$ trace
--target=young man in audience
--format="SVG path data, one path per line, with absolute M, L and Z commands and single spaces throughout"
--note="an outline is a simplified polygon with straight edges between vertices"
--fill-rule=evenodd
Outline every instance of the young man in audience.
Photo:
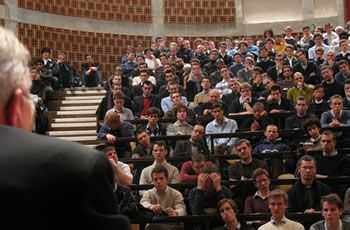
M 134 97 L 134 110 L 133 110 L 136 117 L 143 118 L 147 115 L 147 112 L 149 108 L 154 107 L 160 108 L 159 99 L 156 95 L 152 94 L 154 88 L 153 84 L 149 81 L 145 81 L 142 85 L 142 94 L 143 95 Z
M 181 167 L 180 173 L 178 178 L 179 182 L 184 183 L 191 183 L 195 184 L 197 182 L 198 176 L 202 171 L 205 167 L 209 167 L 215 165 L 210 161 L 206 161 L 206 159 L 204 155 L 200 153 L 196 153 L 191 155 L 191 160 L 184 162 Z
M 242 83 L 240 86 L 240 96 L 235 100 L 231 102 L 228 106 L 228 113 L 233 114 L 252 114 L 253 112 L 253 108 L 252 108 L 255 101 L 253 98 L 252 93 L 252 86 L 248 83 Z
M 121 121 L 120 116 L 119 114 L 115 112 L 111 112 L 111 113 L 106 114 L 103 125 L 101 127 L 97 134 L 98 139 L 106 141 L 111 144 L 114 144 L 118 153 L 121 158 L 130 157 L 131 149 L 129 142 L 122 142 L 118 139 L 120 138 L 127 137 L 133 137 L 134 135 L 134 128 L 132 124 L 128 122 L 124 121 Z
M 315 119 L 316 117 L 315 115 L 311 114 L 308 110 L 308 103 L 305 97 L 301 96 L 299 96 L 296 101 L 295 106 L 295 114 L 292 115 L 286 118 L 284 128 L 287 130 L 298 129 L 302 129 L 303 127 L 304 122 L 308 119 Z
M 201 85 L 202 91 L 198 93 L 194 96 L 193 104 L 193 108 L 196 107 L 201 104 L 206 103 L 209 101 L 209 92 L 211 87 L 211 83 L 209 78 L 207 77 L 203 77 L 201 80 Z
M 235 133 L 238 128 L 237 122 L 235 120 L 227 118 L 224 115 L 224 109 L 223 104 L 219 103 L 213 105 L 211 109 L 211 113 L 214 118 L 211 122 L 207 124 L 205 132 L 207 134 L 228 133 Z M 214 148 L 221 146 L 226 147 L 224 148 L 229 149 L 232 147 L 236 140 L 236 138 L 232 137 L 228 138 L 215 138 L 213 142 L 214 142 Z M 211 149 L 211 143 L 209 137 L 207 141 Z
M 144 129 L 140 127 L 136 130 L 135 135 L 137 142 L 135 149 L 133 149 L 133 152 L 131 157 L 134 159 L 141 158 L 147 158 L 152 157 L 152 144 L 151 142 L 149 133 Z
M 193 128 L 191 134 L 191 136 L 189 140 L 180 140 L 176 141 L 176 143 L 173 155 L 176 156 L 191 156 L 194 154 L 198 154 L 198 153 L 202 154 L 206 156 L 209 156 L 209 149 L 208 149 L 206 141 L 204 137 L 205 129 L 203 128 L 205 127 L 200 124 L 196 124 Z
M 339 127 L 350 126 L 350 111 L 344 110 L 343 109 L 343 98 L 339 95 L 333 95 L 330 99 L 330 110 L 322 113 L 320 121 L 323 128 L 335 128 Z
M 266 163 L 260 160 L 256 159 L 253 158 L 252 153 L 252 146 L 249 140 L 245 139 L 242 139 L 238 140 L 234 147 L 235 153 L 239 156 L 240 160 L 236 162 L 232 165 L 229 168 L 229 179 L 239 180 L 243 180 L 251 178 L 254 171 L 258 168 L 267 168 Z
M 304 129 L 307 133 L 308 137 L 307 138 L 302 144 L 303 151 L 306 153 L 312 154 L 313 152 L 317 152 L 322 150 L 321 141 L 321 125 L 319 119 L 315 118 L 317 119 L 309 119 L 305 121 L 303 125 Z
M 111 144 L 105 143 L 107 144 L 101 144 L 97 146 L 96 145 L 96 149 L 101 151 L 105 153 L 105 154 L 109 160 L 109 161 L 112 166 L 114 173 L 114 180 L 117 187 L 119 185 L 124 186 L 128 186 L 132 184 L 133 178 L 130 167 L 126 164 L 120 161 L 119 162 L 118 154 L 117 154 L 115 146 Z
M 290 151 L 290 147 L 285 143 L 284 143 L 279 135 L 279 129 L 277 125 L 273 124 L 267 125 L 264 133 L 264 137 L 259 144 L 255 146 L 254 150 L 254 154 L 262 155 L 266 154 L 281 153 L 285 153 Z M 293 171 L 293 167 L 295 163 L 293 159 L 289 159 L 285 162 L 282 161 L 282 159 L 276 158 L 272 158 L 266 161 L 269 166 L 270 171 L 273 178 L 277 177 L 281 174 L 286 171 Z
M 139 184 L 151 184 L 152 182 L 152 170 L 158 165 L 162 165 L 167 169 L 168 173 L 168 182 L 171 183 L 176 183 L 179 172 L 177 168 L 166 161 L 167 150 L 166 145 L 164 142 L 160 141 L 153 143 L 152 154 L 154 158 L 154 162 L 153 164 L 149 166 L 144 168 L 141 173 Z
M 310 230 L 323 230 L 334 229 L 345 230 L 350 229 L 350 223 L 343 220 L 342 221 L 343 207 L 343 203 L 339 196 L 338 195 L 333 193 L 326 196 L 322 197 L 321 202 L 321 212 L 324 219 L 313 224 L 310 228 Z
M 83 74 L 83 84 L 87 87 L 95 87 L 101 84 L 101 74 L 100 65 L 94 61 L 93 57 L 91 55 L 87 55 L 86 58 L 86 62 L 81 65 L 82 70 Z
M 322 155 L 315 155 L 316 165 L 317 163 L 318 174 L 325 176 L 333 177 L 340 176 L 350 176 L 350 162 L 348 157 L 340 151 L 337 150 L 336 145 L 336 135 L 332 131 L 326 130 L 322 132 L 320 141 L 321 145 Z
M 297 64 L 293 67 L 294 72 L 299 72 L 303 74 L 305 83 L 307 84 L 316 85 L 321 83 L 321 80 L 319 76 L 318 75 L 319 71 L 317 65 L 313 62 L 309 61 L 306 54 L 306 51 L 302 50 L 298 50 L 297 52 L 296 50 L 296 56 L 298 60 Z
M 350 110 L 350 79 L 349 79 L 345 81 L 344 88 L 345 97 L 343 99 L 343 106 L 344 110 Z
M 330 99 L 333 95 L 337 95 L 344 96 L 344 92 L 343 85 L 339 84 L 334 78 L 334 71 L 331 66 L 327 65 L 322 65 L 321 70 L 322 80 L 323 78 L 322 84 L 324 88 L 325 95 L 325 99 Z
M 292 105 L 290 101 L 289 100 L 282 97 L 282 91 L 279 85 L 274 85 L 270 88 L 270 92 L 267 98 L 266 103 L 266 108 L 269 113 L 279 113 L 289 111 L 293 110 L 292 109 Z
M 254 184 L 257 189 L 256 193 L 252 196 L 247 197 L 245 201 L 244 208 L 244 213 L 248 214 L 255 213 L 265 213 L 269 212 L 268 205 L 268 197 L 270 193 L 270 178 L 269 174 L 267 170 L 262 168 L 258 168 L 253 172 L 252 177 Z
M 133 113 L 131 109 L 124 107 L 125 100 L 123 94 L 119 92 L 115 93 L 114 92 L 113 97 L 114 107 L 106 112 L 106 114 L 110 113 L 111 112 L 118 113 L 121 121 L 131 121 L 135 119 Z
M 169 176 L 167 168 L 162 165 L 157 165 L 152 169 L 151 174 L 152 183 L 155 187 L 146 191 L 145 191 L 140 202 L 143 207 L 150 210 L 157 216 L 167 216 L 171 217 L 178 216 L 186 216 L 186 207 L 184 201 L 183 195 L 178 191 L 168 185 L 171 180 Z M 164 224 L 149 224 L 145 229 L 173 229 L 174 225 L 168 224 L 162 223 Z
M 316 179 L 317 170 L 316 165 L 316 161 L 312 156 L 308 155 L 304 155 L 298 160 L 297 167 L 297 171 L 299 178 L 288 192 L 289 201 L 288 210 L 291 212 L 299 212 L 312 213 L 320 210 L 320 203 L 321 197 L 330 193 L 330 188 L 326 185 Z
M 179 90 L 179 86 L 176 82 L 172 82 L 169 86 L 169 96 L 165 97 L 161 99 L 161 108 L 164 113 L 165 113 L 172 109 L 174 104 L 173 99 L 172 101 L 171 95 L 176 94 L 174 93 L 179 93 L 181 103 L 187 106 L 188 102 L 186 97 L 181 95 Z
M 219 201 L 224 198 L 231 198 L 232 196 L 230 189 L 220 183 L 222 182 L 221 177 L 219 170 L 216 166 L 207 166 L 209 167 L 204 167 L 200 174 L 198 175 L 197 180 L 197 186 L 191 190 L 188 197 L 190 209 L 192 214 L 193 215 L 212 214 L 216 212 L 216 206 Z
M 193 131 L 193 126 L 188 123 L 188 110 L 187 106 L 180 104 L 179 104 L 175 107 L 176 121 L 177 122 L 168 125 L 167 130 L 167 134 L 168 136 L 183 135 L 191 135 L 192 129 Z M 172 96 L 176 94 L 179 94 L 177 93 L 173 93 Z
M 284 191 L 280 190 L 274 190 L 272 191 L 271 191 L 268 197 L 268 205 L 272 216 L 270 221 L 267 223 L 258 228 L 258 230 L 265 230 L 280 229 L 287 230 L 291 229 L 296 230 L 304 230 L 304 226 L 299 223 L 286 218 L 285 216 L 288 205 L 293 201 L 289 200 L 288 202 L 288 197 L 286 193 Z
M 309 107 L 310 112 L 314 114 L 319 118 L 320 118 L 322 113 L 329 110 L 329 106 L 327 101 L 325 98 L 324 87 L 321 85 L 316 85 L 314 89 L 313 96 L 312 100 Z
M 349 62 L 346 60 L 341 60 L 337 63 L 338 69 L 339 67 L 339 72 L 335 74 L 335 81 L 341 85 L 344 85 L 346 81 L 346 80 L 350 79 L 350 69 Z

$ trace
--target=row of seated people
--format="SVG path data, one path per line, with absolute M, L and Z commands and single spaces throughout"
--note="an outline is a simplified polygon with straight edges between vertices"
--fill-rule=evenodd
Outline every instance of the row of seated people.
M 115 171 L 116 194 L 120 201 L 121 210 L 124 209 L 124 214 L 132 218 L 138 218 L 150 220 L 149 216 L 153 217 L 170 216 L 183 216 L 187 214 L 198 215 L 206 215 L 215 214 L 218 209 L 226 225 L 226 211 L 221 210 L 222 199 L 226 200 L 234 210 L 234 214 L 240 211 L 246 213 L 265 213 L 271 211 L 272 216 L 279 213 L 278 223 L 272 223 L 281 226 L 290 224 L 284 215 L 288 203 L 288 212 L 300 212 L 311 213 L 322 210 L 324 213 L 323 201 L 320 202 L 322 197 L 335 190 L 335 187 L 331 188 L 319 181 L 316 177 L 316 159 L 309 155 L 305 155 L 298 160 L 298 179 L 288 192 L 288 197 L 282 192 L 278 192 L 279 194 L 283 193 L 283 207 L 278 207 L 282 204 L 271 204 L 272 198 L 276 191 L 270 191 L 270 177 L 267 170 L 259 167 L 252 172 L 251 177 L 257 190 L 253 190 L 248 193 L 249 188 L 245 188 L 245 191 L 248 195 L 244 202 L 244 193 L 242 189 L 238 190 L 234 188 L 226 187 L 222 182 L 221 176 L 218 168 L 214 166 L 212 162 L 206 162 L 202 155 L 193 155 L 192 161 L 185 162 L 182 168 L 182 175 L 178 176 L 185 181 L 196 182 L 195 187 L 186 190 L 182 193 L 167 185 L 176 181 L 176 170 L 166 162 L 154 164 L 144 169 L 142 173 L 149 183 L 154 185 L 153 189 L 143 191 L 139 203 L 124 186 L 130 185 L 130 179 L 131 175 L 127 165 L 120 162 L 117 157 L 116 152 L 114 147 L 110 145 L 102 145 L 99 149 L 104 151 L 109 158 Z M 154 153 L 155 161 L 160 160 L 164 154 L 165 150 L 165 145 L 160 142 L 155 144 Z M 178 224 L 173 225 L 163 224 L 152 224 L 147 227 L 153 229 L 174 228 L 184 227 Z M 247 140 L 243 140 L 235 147 L 243 153 L 245 149 L 250 149 Z M 338 206 L 340 213 L 343 209 L 339 202 L 340 198 L 336 195 L 329 195 L 337 198 L 338 203 L 332 204 Z M 350 193 L 350 188 L 345 196 L 348 203 Z M 254 223 L 254 227 L 259 226 L 265 222 Z M 296 228 L 290 229 L 303 229 L 301 224 Z M 212 227 L 219 223 L 211 222 Z M 144 212 L 135 212 L 139 208 Z M 185 168 L 190 171 L 184 173 Z M 345 207 L 350 208 L 347 202 Z M 229 224 L 238 224 L 235 217 L 235 223 Z M 244 206 L 240 206 L 243 200 Z M 264 230 L 266 226 L 260 228 Z M 333 221 L 332 225 L 337 223 Z M 267 225 L 271 224 L 269 221 Z M 343 223 L 348 226 L 346 222 Z M 232 201 L 233 198 L 236 202 Z
M 112 110 L 107 113 L 105 122 L 102 126 L 98 133 L 99 138 L 115 144 L 121 157 L 143 157 L 149 155 L 151 146 L 149 141 L 150 137 L 162 136 L 189 135 L 193 136 L 190 141 L 203 153 L 207 155 L 210 149 L 212 151 L 220 149 L 229 150 L 233 145 L 237 138 L 233 136 L 229 138 L 211 138 L 211 135 L 223 133 L 229 134 L 236 133 L 238 134 L 247 129 L 241 129 L 237 123 L 251 123 L 251 126 L 259 126 L 261 123 L 265 133 L 264 137 L 252 134 L 250 138 L 258 145 L 255 149 L 255 153 L 262 153 L 272 151 L 284 151 L 293 150 L 301 141 L 306 149 L 308 144 L 310 149 L 318 150 L 319 146 L 320 128 L 326 128 L 347 127 L 349 120 L 347 117 L 349 113 L 342 108 L 342 98 L 338 96 L 333 96 L 331 102 L 331 110 L 323 113 L 321 119 L 322 125 L 316 116 L 311 114 L 307 115 L 302 119 L 298 119 L 298 114 L 306 113 L 308 107 L 304 98 L 299 97 L 296 107 L 296 114 L 287 117 L 285 123 L 283 117 L 279 114 L 258 116 L 258 118 L 254 115 L 242 115 L 242 119 L 237 122 L 233 119 L 227 118 L 224 114 L 224 107 L 220 104 L 213 104 L 211 114 L 215 118 L 204 127 L 201 123 L 193 126 L 188 122 L 188 111 L 185 106 L 181 105 L 175 108 L 177 122 L 169 124 L 165 129 L 166 123 L 159 123 L 159 111 L 155 108 L 150 108 L 146 123 L 140 124 L 135 135 L 136 139 L 144 140 L 137 144 L 132 153 L 129 143 L 123 143 L 117 139 L 134 136 L 134 126 L 127 121 L 122 121 L 120 116 L 116 111 Z M 307 136 L 304 136 L 302 132 L 287 143 L 281 139 L 279 132 L 279 125 L 275 124 L 284 123 L 288 124 L 288 130 L 294 130 L 295 128 L 307 131 Z M 191 145 L 185 144 L 180 141 L 169 142 L 173 147 L 172 155 L 189 155 Z M 207 134 L 207 141 L 204 140 L 204 134 Z M 347 132 L 343 132 L 342 135 L 346 137 Z M 263 104 L 256 104 L 259 106 L 263 107 Z M 342 133 L 337 132 L 337 136 Z M 310 146 L 313 142 L 315 146 Z M 333 117 L 339 115 L 338 118 Z

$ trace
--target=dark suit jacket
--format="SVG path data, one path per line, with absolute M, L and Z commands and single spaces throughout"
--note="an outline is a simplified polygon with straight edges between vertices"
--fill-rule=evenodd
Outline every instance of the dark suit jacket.
M 117 206 L 114 193 L 113 171 L 107 159 L 103 154 L 74 143 L 28 133 L 22 130 L 5 126 L 0 126 L 0 144 L 2 148 L 0 155 L 0 195 L 2 223 L 6 226 L 11 226 L 11 229 L 75 229 L 128 229 L 128 221 L 122 217 L 117 215 Z
M 143 97 L 142 95 L 134 98 L 134 111 L 135 116 L 140 116 L 140 114 L 143 110 L 143 105 L 144 107 L 143 101 Z M 151 107 L 155 107 L 160 108 L 160 103 L 159 98 L 155 95 L 151 95 Z

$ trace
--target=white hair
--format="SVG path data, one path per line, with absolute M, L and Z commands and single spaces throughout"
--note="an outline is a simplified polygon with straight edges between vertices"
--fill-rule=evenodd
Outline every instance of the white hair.
M 30 59 L 30 55 L 28 50 L 24 46 L 17 38 L 13 32 L 7 30 L 0 26 L 0 108 L 4 107 L 10 98 L 13 92 L 18 88 L 29 91 L 31 86 L 31 81 L 28 64 Z

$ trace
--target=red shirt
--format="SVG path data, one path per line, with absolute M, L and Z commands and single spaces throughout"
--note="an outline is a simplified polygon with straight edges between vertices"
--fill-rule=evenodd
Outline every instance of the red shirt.
M 146 115 L 148 110 L 151 106 L 152 101 L 151 100 L 149 97 L 144 97 L 143 100 L 143 109 L 141 113 L 141 115 Z

